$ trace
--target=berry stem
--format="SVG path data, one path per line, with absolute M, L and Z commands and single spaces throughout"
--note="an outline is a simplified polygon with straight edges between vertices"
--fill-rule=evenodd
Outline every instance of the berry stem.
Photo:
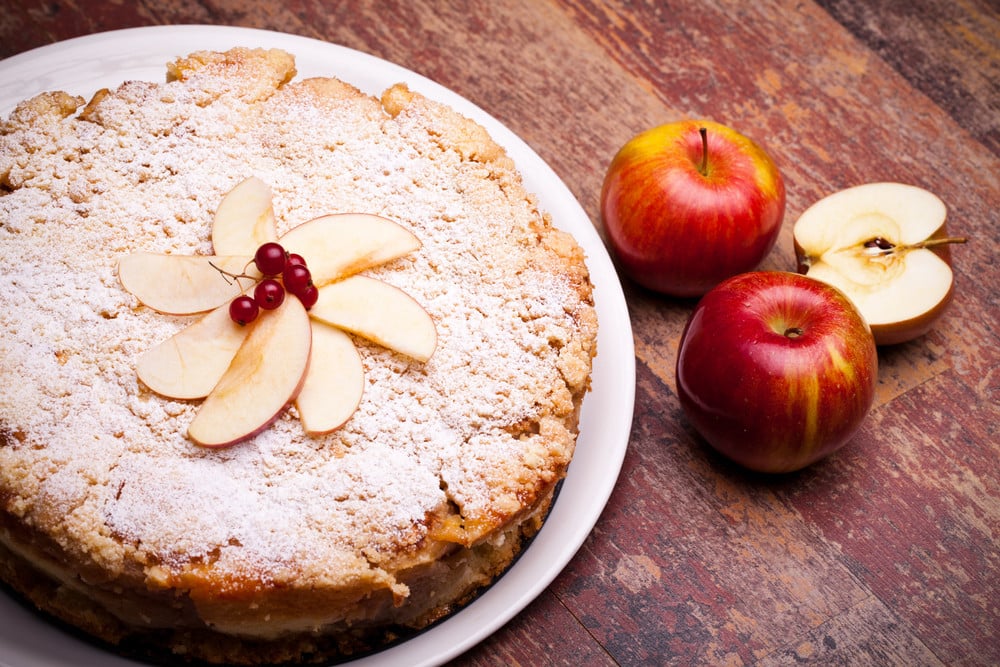
M 242 285 L 238 282 L 242 279 L 250 280 L 251 282 L 256 281 L 256 278 L 246 273 L 244 268 L 244 273 L 237 274 L 226 271 L 209 260 L 209 265 L 213 268 L 217 270 L 226 281 L 229 284 L 237 283 L 242 289 Z

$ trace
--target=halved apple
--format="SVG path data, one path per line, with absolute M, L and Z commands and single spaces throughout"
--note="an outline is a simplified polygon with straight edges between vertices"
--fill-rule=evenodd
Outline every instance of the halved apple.
M 161 313 L 176 315 L 194 314 L 207 311 L 226 303 L 237 296 L 260 276 L 251 262 L 252 256 L 192 256 L 159 254 L 140 252 L 121 257 L 118 263 L 118 277 L 124 288 L 135 296 L 145 305 Z M 247 281 L 236 281 L 231 275 L 240 275 L 246 270 Z
M 313 322 L 313 329 L 311 358 L 304 384 L 295 402 L 305 431 L 312 435 L 328 433 L 342 426 L 357 409 L 364 392 L 364 371 L 361 358 L 349 335 L 338 329 L 319 322 Z
M 249 332 L 223 375 L 204 401 L 188 429 L 188 435 L 194 442 L 207 447 L 220 447 L 229 445 L 257 434 L 271 423 L 295 399 L 303 385 L 310 359 L 312 329 L 309 315 L 297 298 L 284 299 L 281 306 L 248 325 Z
M 287 252 L 299 254 L 306 258 L 314 284 L 318 287 L 410 253 L 420 248 L 420 241 L 410 232 L 395 222 L 376 215 L 357 213 L 345 213 L 322 216 L 308 221 L 284 234 L 279 241 Z
M 247 335 L 247 328 L 234 323 L 229 315 L 228 304 L 217 308 L 165 341 L 146 351 L 139 359 L 136 367 L 138 378 L 152 390 L 163 396 L 180 399 L 196 399 L 206 397 L 221 379 Z
M 311 316 L 315 319 L 343 329 L 422 362 L 428 360 L 436 349 L 437 335 L 433 320 L 423 307 L 405 292 L 384 282 L 363 275 L 357 275 L 326 285 L 319 290 L 319 298 L 310 311 Z
M 835 286 L 848 295 L 869 324 L 878 345 L 901 343 L 923 335 L 943 313 L 951 299 L 953 291 L 953 274 L 948 262 L 947 244 L 964 242 L 965 238 L 948 238 L 945 233 L 946 207 L 938 197 L 924 189 L 904 184 L 885 182 L 851 187 L 828 196 L 809 207 L 793 225 L 793 238 L 800 272 Z
M 249 177 L 238 184 L 226 194 L 217 209 L 214 217 L 211 238 L 215 255 L 243 255 L 252 257 L 260 245 L 277 240 L 275 216 L 272 203 L 272 193 L 270 187 L 263 181 L 256 177 Z

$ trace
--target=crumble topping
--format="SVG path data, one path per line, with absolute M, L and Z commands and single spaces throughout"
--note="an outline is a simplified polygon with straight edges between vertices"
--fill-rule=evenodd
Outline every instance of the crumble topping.
M 334 79 L 289 82 L 295 71 L 289 57 L 245 51 L 237 69 L 204 53 L 170 65 L 172 81 L 161 84 L 130 82 L 91 101 L 51 93 L 22 104 L 0 128 L 0 272 L 11 281 L 0 297 L 0 367 L 5 383 L 0 412 L 0 434 L 0 498 L 10 510 L 114 572 L 135 561 L 162 575 L 211 561 L 218 572 L 303 582 L 329 577 L 333 566 L 386 569 L 425 543 L 432 517 L 457 507 L 467 525 L 462 539 L 472 543 L 530 503 L 538 486 L 563 476 L 575 443 L 575 413 L 587 382 L 597 326 L 581 251 L 548 223 L 524 191 L 508 157 L 487 137 L 401 85 L 375 100 Z M 134 378 L 139 353 L 188 325 L 190 318 L 162 316 L 143 307 L 121 288 L 114 271 L 117 256 L 134 251 L 211 254 L 209 231 L 214 208 L 226 191 L 251 174 L 272 185 L 279 235 L 292 225 L 332 211 L 376 213 L 410 228 L 423 242 L 421 250 L 368 273 L 407 292 L 429 311 L 438 329 L 438 350 L 425 365 L 357 339 L 368 381 L 362 404 L 347 425 L 324 437 L 304 437 L 293 407 L 266 431 L 238 447 L 220 451 L 194 449 L 183 434 L 197 404 L 155 396 Z

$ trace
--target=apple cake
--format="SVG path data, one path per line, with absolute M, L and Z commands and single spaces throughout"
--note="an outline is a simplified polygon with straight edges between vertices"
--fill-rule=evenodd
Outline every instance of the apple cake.
M 0 125 L 0 271 L 6 278 L 0 304 L 0 578 L 14 594 L 127 656 L 241 664 L 329 661 L 377 649 L 447 616 L 500 576 L 540 527 L 574 452 L 581 402 L 589 387 L 598 326 L 583 250 L 541 210 L 507 154 L 480 125 L 400 84 L 372 97 L 335 78 L 297 79 L 293 55 L 277 50 L 239 48 L 178 56 L 160 82 L 128 81 L 85 99 L 57 91 L 22 101 Z M 285 272 L 275 278 L 256 253 L 276 242 Z M 293 259 L 312 270 L 307 299 L 292 286 Z M 276 283 L 283 299 L 277 307 L 254 294 L 264 282 Z M 233 315 L 242 296 L 262 306 L 254 319 Z

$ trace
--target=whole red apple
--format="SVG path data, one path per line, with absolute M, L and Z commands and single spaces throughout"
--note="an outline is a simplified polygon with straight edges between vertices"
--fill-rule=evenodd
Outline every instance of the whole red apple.
M 676 364 L 676 382 L 681 405 L 692 425 L 715 449 L 745 467 L 762 472 L 787 472 L 798 470 L 836 451 L 852 437 L 871 408 L 877 379 L 877 354 L 872 332 L 849 298 L 835 287 L 802 275 L 788 272 L 764 271 L 742 274 L 726 280 L 707 293 L 695 307 L 681 337 Z
M 642 286 L 673 296 L 690 297 L 702 295 L 725 278 L 756 268 L 775 244 L 785 210 L 785 189 L 779 170 L 763 150 L 750 139 L 724 125 L 704 120 L 689 120 L 665 124 L 639 134 L 627 142 L 611 161 L 601 192 L 601 212 L 610 246 L 624 273 Z

